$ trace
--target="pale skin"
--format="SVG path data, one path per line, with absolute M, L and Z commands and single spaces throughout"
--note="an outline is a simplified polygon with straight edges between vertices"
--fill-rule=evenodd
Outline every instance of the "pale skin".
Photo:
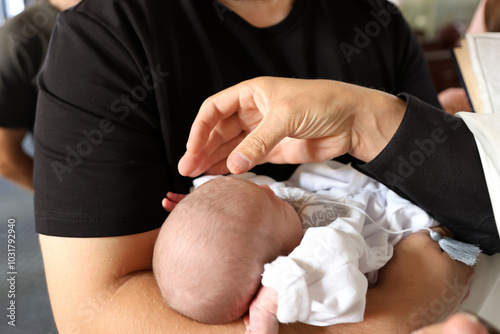
M 471 108 L 467 98 L 466 90 L 462 88 L 452 87 L 453 88 L 448 88 L 441 92 L 438 96 L 439 101 L 443 109 L 450 114 L 454 115 L 458 112 L 465 111 L 471 111 Z
M 161 333 L 244 333 L 245 326 L 242 320 L 222 326 L 210 326 L 197 323 L 177 314 L 164 305 L 152 272 L 152 257 L 154 245 L 159 229 L 134 235 L 104 238 L 70 238 L 40 235 L 40 239 L 50 297 L 56 323 L 60 333 Z M 419 306 L 427 306 L 444 287 L 446 281 L 455 278 L 467 286 L 473 270 L 452 260 L 427 236 L 415 234 L 397 245 L 395 258 L 384 268 L 379 287 L 368 291 L 365 322 L 321 328 L 296 324 L 292 326 L 280 326 L 280 333 L 373 333 L 374 328 L 381 332 L 407 332 L 414 329 L 407 321 L 409 315 Z M 405 106 L 391 99 L 391 109 L 377 129 L 350 123 L 338 137 L 351 137 L 351 125 L 357 128 L 357 135 L 367 135 L 381 131 L 370 143 L 356 137 L 350 146 L 341 145 L 345 151 L 353 150 L 368 158 L 376 155 L 387 143 L 400 123 Z M 280 17 L 286 17 L 290 8 L 289 1 L 250 1 L 244 6 L 238 6 L 237 13 L 249 22 L 264 22 L 268 25 L 278 23 Z M 310 162 L 312 157 L 320 157 L 317 146 L 302 151 Z M 267 15 L 264 9 L 272 4 L 282 4 L 273 12 L 281 15 Z M 344 102 L 351 103 L 352 92 L 345 91 Z M 289 101 L 284 100 L 280 105 L 285 108 L 292 109 Z M 378 97 L 373 96 L 366 102 L 378 104 Z M 322 135 L 311 128 L 307 135 L 315 136 Z M 445 312 L 450 313 L 455 305 L 449 305 Z M 376 115 L 372 115 L 375 124 L 379 123 Z M 290 92 L 296 94 L 292 84 Z M 331 101 L 322 100 L 327 106 Z M 254 12 L 251 8 L 263 8 Z M 343 151 L 334 145 L 337 152 Z M 422 272 L 428 273 L 420 278 Z M 416 289 L 407 289 L 412 285 Z M 413 277 L 420 277 L 417 282 Z

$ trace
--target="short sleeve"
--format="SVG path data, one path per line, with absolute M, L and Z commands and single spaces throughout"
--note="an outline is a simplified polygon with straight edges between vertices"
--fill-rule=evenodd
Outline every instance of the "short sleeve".
M 161 67 L 149 64 L 144 54 L 131 47 L 133 43 L 114 31 L 126 31 L 131 39 L 137 38 L 118 9 L 109 24 L 104 25 L 83 9 L 78 10 L 85 2 L 75 8 L 60 14 L 54 31 L 45 66 L 39 80 L 40 90 L 35 127 L 35 168 L 34 173 L 36 230 L 42 234 L 71 237 L 92 237 L 115 236 L 143 232 L 159 227 L 167 216 L 161 205 L 161 200 L 168 188 L 167 165 L 158 112 L 155 103 L 155 87 L 165 80 Z M 112 5 L 102 2 L 102 10 L 114 11 Z

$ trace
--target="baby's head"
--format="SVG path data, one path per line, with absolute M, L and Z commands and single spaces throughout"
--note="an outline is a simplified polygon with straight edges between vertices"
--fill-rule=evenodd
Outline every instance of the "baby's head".
M 183 199 L 171 213 L 162 227 L 155 245 L 153 264 L 156 279 L 167 305 L 188 317 L 201 322 L 215 324 L 226 323 L 237 319 L 247 312 L 250 303 L 259 288 L 264 264 L 270 262 L 280 255 L 287 255 L 299 244 L 302 236 L 302 229 L 298 215 L 290 205 L 278 198 L 268 186 L 259 186 L 249 181 L 232 177 L 220 177 L 207 182 Z

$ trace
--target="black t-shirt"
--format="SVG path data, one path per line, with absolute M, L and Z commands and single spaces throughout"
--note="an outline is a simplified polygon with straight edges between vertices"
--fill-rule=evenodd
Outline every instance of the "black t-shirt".
M 187 193 L 191 181 L 178 175 L 177 162 L 184 152 L 190 126 L 203 100 L 214 93 L 239 82 L 262 75 L 340 80 L 385 90 L 392 93 L 407 92 L 435 105 L 439 105 L 424 61 L 417 42 L 408 26 L 395 7 L 386 1 L 352 0 L 339 1 L 295 0 L 292 11 L 284 21 L 270 28 L 260 29 L 253 27 L 216 1 L 112 1 L 87 0 L 75 8 L 60 15 L 54 32 L 48 60 L 41 76 L 38 115 L 35 130 L 35 203 L 37 231 L 42 234 L 83 237 L 123 235 L 142 232 L 159 227 L 167 215 L 159 203 L 167 191 Z M 254 171 L 280 179 L 286 179 L 296 167 L 264 165 Z
M 0 127 L 33 129 L 35 117 L 37 95 L 38 91 L 37 84 L 38 75 L 43 63 L 48 48 L 50 36 L 55 22 L 58 11 L 46 1 L 40 1 L 29 7 L 20 14 L 6 22 L 0 29 Z

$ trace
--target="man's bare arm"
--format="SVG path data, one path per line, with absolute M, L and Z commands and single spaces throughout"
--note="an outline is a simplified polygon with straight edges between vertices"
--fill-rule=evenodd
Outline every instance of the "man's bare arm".
M 22 148 L 22 142 L 27 132 L 25 129 L 16 129 L 0 128 L 0 175 L 10 181 L 28 190 L 33 191 L 33 159 L 26 154 Z
M 51 303 L 58 328 L 61 333 L 140 333 L 244 333 L 245 327 L 241 320 L 228 325 L 218 326 L 199 324 L 176 313 L 164 305 L 151 270 L 153 246 L 158 230 L 129 236 L 102 238 L 66 238 L 41 235 L 40 238 Z M 417 291 L 413 296 L 424 296 L 419 301 L 410 296 L 401 296 L 401 291 L 409 290 L 404 285 L 399 290 L 394 282 L 400 282 L 400 286 L 408 283 L 397 275 L 391 274 L 387 283 L 369 291 L 365 322 L 327 327 L 316 327 L 299 324 L 280 327 L 280 333 L 308 334 L 329 333 L 343 333 L 404 332 L 409 332 L 408 318 L 413 306 L 428 305 L 442 284 L 436 284 L 435 290 L 423 285 L 428 295 L 421 293 L 414 287 L 409 291 Z M 411 247 L 412 251 L 400 263 L 408 263 L 408 256 L 420 258 L 430 255 L 420 248 Z M 445 275 L 458 274 L 452 270 L 443 274 L 439 273 L 426 276 L 423 283 Z M 391 270 L 407 271 L 396 263 Z M 435 260 L 428 261 L 428 266 L 436 266 Z M 437 254 L 442 252 L 438 248 L 433 250 Z

